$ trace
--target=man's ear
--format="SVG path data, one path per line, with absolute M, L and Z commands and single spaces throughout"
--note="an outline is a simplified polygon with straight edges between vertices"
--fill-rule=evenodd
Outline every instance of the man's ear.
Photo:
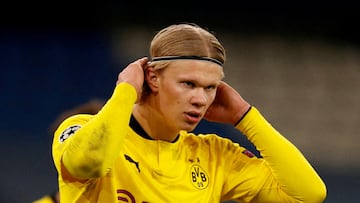
M 150 88 L 152 92 L 156 92 L 158 91 L 159 81 L 159 77 L 158 72 L 155 71 L 153 67 L 150 67 L 146 69 L 146 75 L 145 73 L 146 81 L 147 83 L 149 88 Z

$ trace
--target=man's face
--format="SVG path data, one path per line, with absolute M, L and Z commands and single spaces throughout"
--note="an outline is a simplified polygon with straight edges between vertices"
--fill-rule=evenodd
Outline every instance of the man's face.
M 169 126 L 177 130 L 183 130 L 192 131 L 204 116 L 208 108 L 215 99 L 217 86 L 219 85 L 223 77 L 223 68 L 216 64 L 210 62 L 194 60 L 180 60 L 171 62 L 167 68 L 159 72 L 159 89 L 158 94 L 160 114 L 164 117 L 164 121 Z

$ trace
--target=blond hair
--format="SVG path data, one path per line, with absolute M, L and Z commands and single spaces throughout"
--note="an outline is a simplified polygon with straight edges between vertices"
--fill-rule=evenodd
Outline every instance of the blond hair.
M 225 49 L 213 33 L 204 28 L 192 23 L 183 23 L 181 24 L 177 24 L 171 25 L 161 30 L 156 34 L 151 42 L 150 47 L 150 54 L 151 58 L 163 56 L 192 56 L 207 57 L 215 59 L 221 62 L 221 63 L 225 63 L 226 58 Z
M 162 29 L 156 34 L 151 42 L 150 47 L 150 54 L 151 60 L 152 58 L 168 56 L 189 56 L 204 57 L 214 59 L 220 63 L 220 64 L 224 64 L 226 59 L 225 49 L 224 48 L 214 34 L 207 30 L 195 24 L 187 23 L 183 23 L 181 24 L 174 24 Z M 150 61 L 149 65 L 154 67 L 155 70 L 160 71 L 165 68 L 169 65 L 170 61 L 154 62 Z M 150 93 L 151 91 L 146 81 L 143 86 L 142 99 L 146 98 Z

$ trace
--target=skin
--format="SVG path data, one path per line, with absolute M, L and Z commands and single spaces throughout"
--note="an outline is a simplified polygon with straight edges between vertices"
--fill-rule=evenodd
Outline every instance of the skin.
M 119 74 L 117 83 L 126 82 L 134 86 L 137 92 L 138 98 L 133 110 L 133 114 L 147 133 L 154 139 L 172 142 L 176 138 L 180 130 L 192 131 L 198 125 L 202 118 L 204 118 L 210 121 L 235 124 L 247 110 L 251 106 L 230 86 L 222 81 L 224 75 L 222 67 L 216 64 L 209 62 L 197 60 L 186 60 L 172 61 L 167 68 L 159 70 L 147 66 L 147 58 L 142 58 L 130 64 Z M 144 81 L 146 81 L 151 90 L 151 94 L 139 102 Z

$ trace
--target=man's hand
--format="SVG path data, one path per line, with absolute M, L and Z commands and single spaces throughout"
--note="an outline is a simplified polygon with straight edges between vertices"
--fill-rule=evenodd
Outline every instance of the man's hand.
M 218 87 L 217 90 L 215 99 L 208 109 L 204 117 L 206 120 L 215 122 L 228 123 L 233 125 L 237 123 L 240 119 L 247 111 L 250 108 L 250 104 L 244 100 L 241 96 L 236 90 L 226 83 L 222 81 Z
M 117 82 L 115 83 L 118 84 L 124 82 L 128 83 L 133 86 L 135 87 L 138 97 L 137 97 L 138 102 L 140 98 L 142 93 L 142 89 L 144 81 L 144 71 L 147 66 L 148 57 L 144 57 L 142 58 L 137 60 L 131 63 L 124 69 L 119 73 Z

